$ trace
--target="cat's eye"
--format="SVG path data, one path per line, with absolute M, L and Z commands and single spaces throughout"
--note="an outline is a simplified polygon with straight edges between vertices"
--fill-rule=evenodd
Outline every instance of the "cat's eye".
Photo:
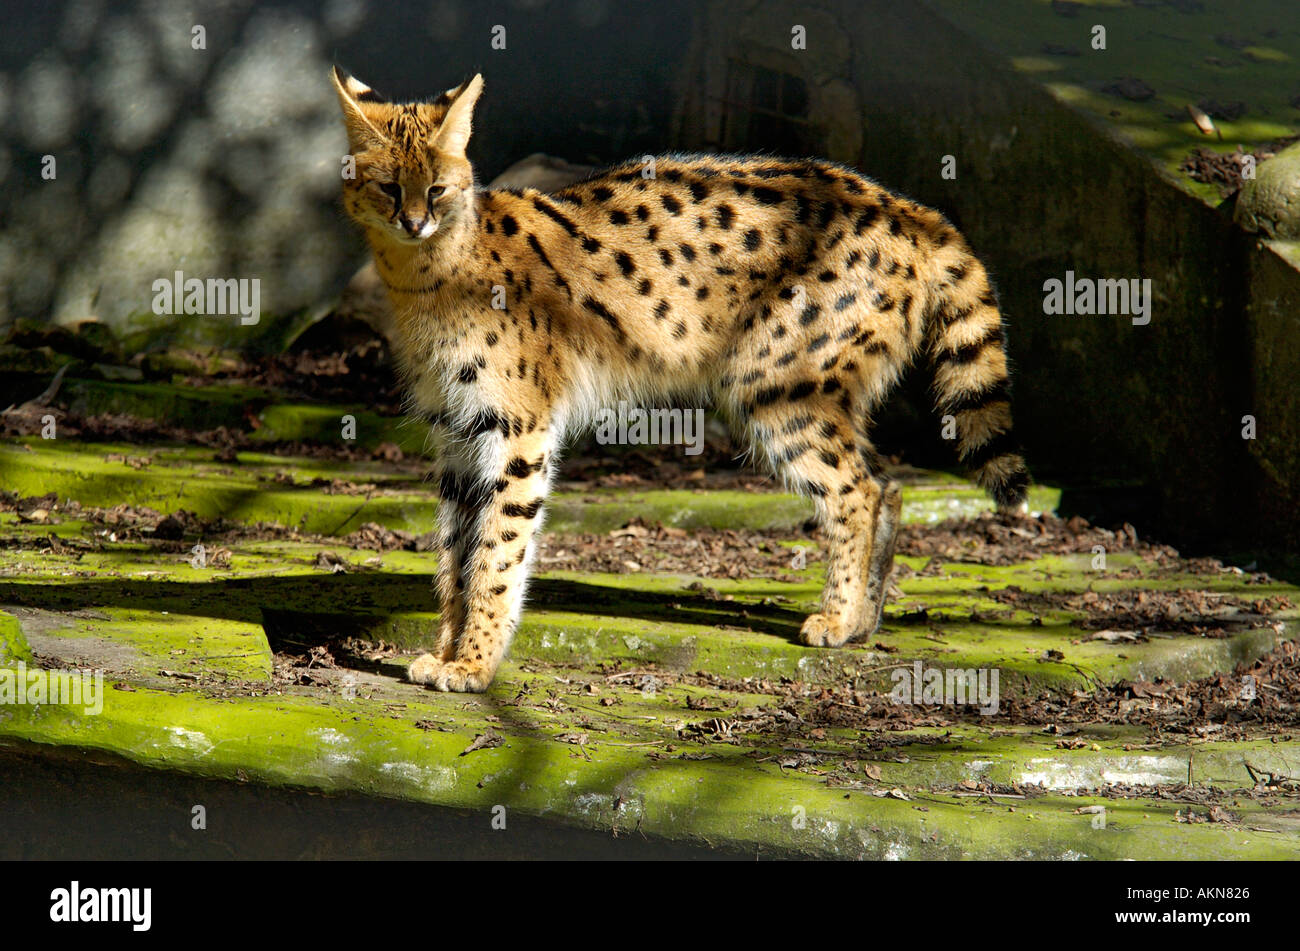
M 446 186 L 437 184 L 430 186 L 428 190 L 428 197 L 431 202 L 443 196 L 446 192 Z
M 402 193 L 401 187 L 398 183 L 392 182 L 382 182 L 377 184 L 381 191 L 382 191 L 396 202 L 400 202 Z

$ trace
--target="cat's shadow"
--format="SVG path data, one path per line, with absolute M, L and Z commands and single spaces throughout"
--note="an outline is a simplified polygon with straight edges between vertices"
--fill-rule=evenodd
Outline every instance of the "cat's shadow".
M 580 610 L 584 613 L 671 623 L 745 629 L 795 640 L 805 616 L 803 612 L 773 604 L 725 600 L 702 583 L 699 589 L 683 588 L 677 592 L 650 592 L 563 579 L 540 579 L 531 585 L 529 602 L 536 607 L 554 610 Z
M 522 622 L 527 625 L 530 613 L 553 612 L 604 618 L 751 631 L 795 642 L 806 613 L 776 604 L 726 600 L 702 584 L 699 589 L 684 588 L 676 592 L 651 592 L 566 579 L 540 578 L 530 583 Z M 255 581 L 248 597 L 261 603 L 262 624 L 273 649 L 302 648 L 350 636 L 374 638 L 386 619 L 405 613 L 432 614 L 439 610 L 430 577 L 403 575 L 385 578 L 385 601 L 399 606 L 386 611 L 346 579 L 316 579 L 310 594 L 304 590 L 271 598 L 256 590 Z M 332 598 L 329 581 L 338 587 Z
M 49 587 L 0 581 L 0 605 L 14 605 L 54 612 L 82 612 L 99 607 L 244 621 L 261 625 L 273 650 L 301 651 L 354 635 L 365 640 L 381 639 L 386 624 L 398 622 L 403 614 L 437 614 L 438 607 L 431 574 L 393 574 L 381 570 L 318 576 L 304 575 L 172 581 L 102 577 Z M 727 601 L 706 586 L 655 592 L 545 576 L 531 582 L 523 619 L 526 625 L 530 610 L 759 633 L 795 643 L 806 611 L 769 602 Z M 386 665 L 355 659 L 348 664 L 377 673 L 387 670 Z M 432 635 L 433 625 L 420 621 L 420 639 Z M 908 619 L 890 616 L 891 624 L 906 623 Z

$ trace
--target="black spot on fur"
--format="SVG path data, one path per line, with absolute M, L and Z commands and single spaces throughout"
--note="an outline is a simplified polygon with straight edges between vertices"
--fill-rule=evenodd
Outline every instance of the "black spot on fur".
M 530 519 L 535 518 L 544 503 L 544 499 L 538 498 L 527 504 L 507 503 L 501 509 L 503 515 L 507 517 Z
M 540 458 L 536 464 L 531 464 L 521 457 L 516 457 L 511 460 L 506 469 L 506 474 L 515 479 L 526 478 L 534 472 L 539 470 L 541 465 Z
M 879 213 L 879 209 L 875 206 L 869 206 L 860 213 L 854 224 L 854 231 L 856 235 L 861 235 L 875 220 Z
M 563 227 L 570 236 L 577 236 L 578 232 L 576 227 L 572 221 L 557 209 L 539 197 L 536 197 L 533 202 L 535 207 L 544 214 L 551 218 Z
M 568 287 L 567 281 L 559 273 L 554 267 L 535 235 L 530 233 L 528 236 L 528 243 L 544 265 L 553 272 L 556 286 L 564 288 Z
M 614 330 L 619 339 L 623 339 L 625 334 L 618 319 L 600 302 L 589 296 L 582 300 L 583 307 L 601 318 Z

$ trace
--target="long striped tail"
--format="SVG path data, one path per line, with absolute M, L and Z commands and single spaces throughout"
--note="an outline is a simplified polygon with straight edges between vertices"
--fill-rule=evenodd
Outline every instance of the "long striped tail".
M 955 430 L 959 459 L 971 469 L 974 480 L 990 494 L 1001 510 L 1018 508 L 1025 500 L 1030 478 L 1018 441 L 1013 434 L 1009 372 L 1003 324 L 996 297 L 982 264 L 964 248 L 956 263 L 945 268 L 948 277 L 930 314 L 929 341 L 938 410 Z

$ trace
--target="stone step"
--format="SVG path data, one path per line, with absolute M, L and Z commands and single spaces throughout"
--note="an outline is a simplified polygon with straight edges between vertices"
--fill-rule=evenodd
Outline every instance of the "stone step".
M 216 461 L 212 450 L 192 447 L 151 448 L 147 451 L 128 444 L 68 444 L 55 440 L 27 439 L 0 446 L 0 484 L 22 496 L 40 496 L 52 492 L 87 506 L 137 505 L 168 514 L 182 509 L 206 518 L 222 518 L 242 523 L 271 522 L 316 534 L 346 535 L 367 522 L 421 534 L 433 529 L 437 498 L 422 474 L 398 471 L 380 461 L 342 461 L 242 452 L 234 463 Z M 808 521 L 813 511 L 809 501 L 785 493 L 732 490 L 674 490 L 649 488 L 558 491 L 551 497 L 547 526 L 555 532 L 608 531 L 625 525 L 632 516 L 679 528 L 793 529 Z M 976 487 L 938 474 L 925 474 L 907 485 L 903 516 L 905 522 L 934 521 L 992 510 L 992 502 Z M 1034 486 L 1029 503 L 1037 511 L 1052 511 L 1060 492 L 1051 486 Z M 362 487 L 335 494 L 317 490 L 332 479 Z
M 777 580 L 656 572 L 542 572 L 518 637 L 490 692 L 474 696 L 437 694 L 403 682 L 403 672 L 436 623 L 431 553 L 357 551 L 318 540 L 231 536 L 228 565 L 194 567 L 189 540 L 161 547 L 55 511 L 56 524 L 0 514 L 0 683 L 31 670 L 102 672 L 105 687 L 93 712 L 81 704 L 0 702 L 0 745 L 97 752 L 146 768 L 296 789 L 397 798 L 489 820 L 494 806 L 559 825 L 774 856 L 913 858 L 1297 858 L 1300 854 L 1293 795 L 1260 795 L 1253 776 L 1296 776 L 1289 749 L 1276 735 L 1219 743 L 1213 734 L 1151 738 L 1144 729 L 1098 724 L 1061 736 L 999 718 L 1004 702 L 1124 680 L 1201 677 L 1259 657 L 1286 635 L 1294 610 L 1214 639 L 1152 628 L 1146 641 L 1110 644 L 1075 624 L 1081 614 L 1051 601 L 1020 609 L 991 597 L 1012 585 L 1031 596 L 1190 588 L 1258 599 L 1300 593 L 1282 582 L 1246 585 L 1239 572 L 1190 573 L 1119 550 L 1096 572 L 1089 555 L 1053 555 L 1002 567 L 900 555 L 899 597 L 890 603 L 882 630 L 865 644 L 827 651 L 797 644 L 798 623 L 816 602 L 825 566 L 817 559 Z M 241 454 L 239 465 L 215 463 L 208 450 L 160 449 L 142 470 L 104 460 L 113 450 L 138 455 L 139 448 L 30 443 L 0 447 L 6 477 L 24 495 L 53 490 L 88 504 L 127 501 L 173 511 L 224 500 L 200 511 L 241 521 L 279 520 L 347 529 L 386 504 L 395 526 L 418 530 L 434 512 L 415 475 L 393 475 L 372 499 L 326 493 L 345 468 L 313 460 Z M 773 543 L 804 546 L 802 501 L 775 494 L 678 490 L 562 492 L 552 525 L 603 533 L 637 516 L 671 525 L 773 528 Z M 865 709 L 887 718 L 898 676 L 935 669 L 998 672 L 998 713 L 940 705 L 938 719 L 868 730 L 788 721 L 782 707 L 849 685 L 875 699 Z M 972 490 L 940 474 L 912 473 L 904 489 L 910 520 L 929 521 Z M 336 661 L 276 668 L 315 646 L 341 653 Z M 344 656 L 340 637 L 385 643 Z M 322 550 L 335 551 L 345 572 L 316 567 Z M 348 480 L 382 479 L 382 466 L 365 463 Z M 1211 802 L 1226 822 L 1181 821 L 1209 815 Z M 272 482 L 275 471 L 292 471 L 294 487 Z

